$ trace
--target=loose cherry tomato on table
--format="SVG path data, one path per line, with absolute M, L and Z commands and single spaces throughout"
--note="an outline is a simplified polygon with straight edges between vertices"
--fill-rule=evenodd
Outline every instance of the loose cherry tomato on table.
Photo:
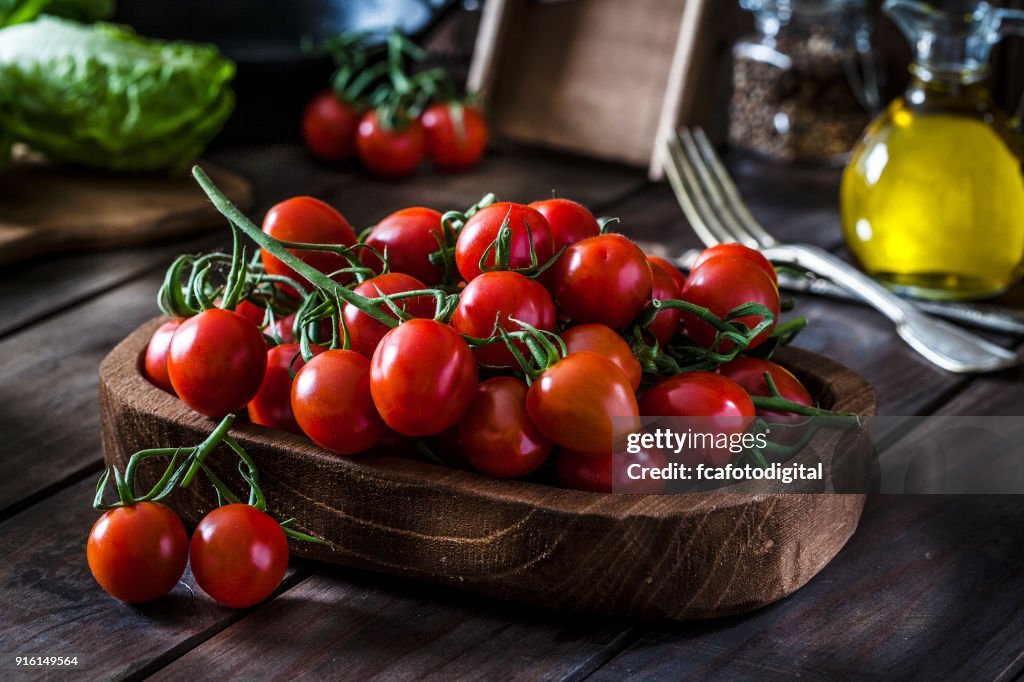
M 441 284 L 444 274 L 443 267 L 430 263 L 430 256 L 443 245 L 442 215 L 436 210 L 420 207 L 412 207 L 395 212 L 381 220 L 371 231 L 365 240 L 366 244 L 382 254 L 386 252 L 391 272 L 404 273 L 429 285 Z M 383 264 L 378 256 L 365 248 L 360 254 L 360 259 L 365 266 L 380 272 Z
M 477 164 L 483 156 L 487 144 L 488 130 L 486 122 L 481 112 L 477 107 L 457 102 L 445 102 L 430 105 L 421 116 L 427 153 L 435 167 L 441 170 L 460 170 L 469 168 Z
M 682 311 L 677 308 L 666 308 L 658 312 L 654 320 L 645 328 L 656 339 L 661 346 L 667 345 L 679 332 L 681 328 Z M 658 266 L 652 266 L 652 299 L 665 300 L 676 300 L 680 298 L 681 293 L 671 275 Z
M 291 405 L 291 392 L 293 380 L 292 372 L 298 372 L 305 364 L 301 354 L 300 346 L 296 343 L 287 343 L 269 349 L 267 353 L 267 368 L 260 389 L 248 406 L 250 421 L 261 426 L 302 433 L 294 417 Z M 312 344 L 314 354 L 323 352 L 323 348 Z
M 480 262 L 485 252 L 498 236 L 501 227 L 507 218 L 511 232 L 511 241 L 509 251 L 509 270 L 525 269 L 531 265 L 531 238 L 538 265 L 545 265 L 554 254 L 550 229 L 545 218 L 536 210 L 526 205 L 504 202 L 499 202 L 483 208 L 472 216 L 463 227 L 456 242 L 455 259 L 460 274 L 468 283 L 481 274 Z M 484 263 L 489 267 L 495 267 L 496 249 L 492 249 Z
M 314 96 L 306 106 L 302 119 L 302 136 L 307 149 L 315 156 L 326 161 L 339 162 L 349 160 L 355 156 L 355 143 L 356 131 L 360 118 L 360 113 L 349 103 L 341 101 L 333 92 L 326 90 Z
M 613 455 L 609 454 L 599 456 L 562 449 L 558 454 L 556 460 L 556 470 L 559 482 L 564 487 L 577 490 L 606 493 L 616 492 L 620 493 L 657 494 L 664 491 L 665 481 L 661 479 L 644 478 L 634 479 L 629 476 L 629 465 L 636 464 L 644 468 L 664 468 L 667 464 L 667 458 L 659 450 L 643 450 L 637 454 L 626 453 Z
M 167 361 L 167 356 L 171 339 L 174 333 L 184 321 L 183 319 L 173 319 L 164 323 L 155 331 L 148 344 L 144 360 L 144 370 L 147 378 L 158 387 L 170 393 L 175 393 L 168 376 Z
M 372 357 L 380 341 L 390 328 L 347 302 L 343 307 L 343 318 L 350 334 L 351 349 L 368 358 Z M 426 289 L 427 287 L 418 279 L 399 272 L 392 272 L 366 280 L 354 288 L 354 292 L 368 298 L 378 298 L 381 294 L 390 295 Z M 417 296 L 393 301 L 395 306 L 418 318 L 433 318 L 436 306 L 435 299 L 429 296 Z M 379 308 L 395 318 L 394 314 L 385 303 L 380 303 Z
M 769 374 L 781 396 L 787 400 L 806 406 L 814 406 L 813 398 L 803 384 L 787 369 L 771 361 L 755 358 L 740 357 L 733 360 L 718 368 L 719 373 L 741 385 L 752 396 L 768 397 L 773 395 L 763 374 Z M 790 413 L 757 409 L 757 416 L 791 416 Z
M 560 198 L 554 198 L 548 200 L 533 202 L 529 206 L 537 210 L 547 220 L 552 236 L 554 252 L 556 253 L 564 247 L 590 237 L 598 236 L 600 232 L 600 225 L 591 212 L 579 203 L 571 200 Z
M 378 176 L 396 178 L 410 175 L 419 167 L 424 155 L 424 134 L 422 126 L 418 120 L 397 121 L 394 127 L 386 128 L 381 120 L 379 111 L 375 110 L 364 115 L 357 128 L 356 145 L 360 160 L 367 169 Z
M 279 586 L 288 566 L 288 546 L 285 534 L 278 523 L 265 513 L 247 504 L 235 503 L 214 509 L 199 522 L 192 537 L 189 554 L 192 572 L 199 587 L 220 604 L 234 608 L 245 608 L 263 601 Z
M 552 293 L 562 312 L 573 321 L 599 323 L 618 329 L 624 327 L 634 320 L 651 300 L 653 277 L 647 257 L 636 244 L 620 234 L 605 234 L 586 239 L 571 245 L 552 269 Z
M 477 364 L 470 348 L 454 328 L 432 320 L 414 319 L 403 323 L 386 334 L 372 356 L 370 384 L 373 401 L 386 424 L 400 434 L 408 436 L 436 435 L 456 423 L 466 411 L 474 397 L 478 381 Z
M 217 308 L 204 311 L 184 321 L 175 332 L 171 340 L 167 360 L 168 375 L 174 391 L 184 403 L 197 412 L 210 417 L 221 417 L 244 408 L 258 392 L 267 367 L 267 345 L 261 332 L 252 322 L 234 312 Z
M 540 467 L 552 450 L 552 443 L 535 426 L 526 412 L 525 401 L 528 389 L 525 383 L 513 377 L 499 376 L 480 383 L 469 409 L 458 422 L 458 438 L 464 454 L 474 468 L 488 475 L 505 478 L 516 478 L 528 475 Z
M 499 324 L 508 332 L 522 330 L 521 325 L 510 321 L 510 317 L 544 331 L 554 331 L 556 320 L 555 307 L 550 295 L 543 285 L 518 273 L 505 271 L 495 271 L 482 274 L 471 281 L 461 293 L 459 303 L 451 321 L 452 326 L 460 332 L 472 337 L 487 338 L 496 333 L 494 325 Z M 498 366 L 514 366 L 517 362 L 506 344 L 498 342 L 474 350 L 478 362 Z M 524 344 L 516 343 L 520 350 L 529 353 Z
M 773 313 L 777 322 L 780 310 L 780 298 L 777 286 L 763 270 L 749 260 L 732 256 L 718 256 L 705 262 L 691 271 L 680 297 L 686 301 L 704 307 L 720 318 L 724 318 L 736 307 L 750 302 L 763 304 Z M 694 342 L 706 348 L 712 348 L 716 335 L 716 329 L 690 312 L 683 311 L 683 322 L 687 333 Z M 747 348 L 753 349 L 765 341 L 774 327 L 774 323 L 752 340 Z M 735 320 L 752 328 L 762 321 L 762 317 L 754 315 Z M 726 340 L 721 345 L 720 350 L 726 351 L 731 349 L 733 344 Z
M 682 291 L 686 282 L 686 275 L 682 272 L 672 263 L 668 260 L 662 257 L 653 255 L 648 255 L 648 259 L 653 268 L 660 268 L 672 277 L 678 290 Z
M 753 422 L 755 411 L 752 401 L 742 386 L 723 376 L 709 372 L 684 372 L 671 377 L 647 389 L 641 396 L 639 401 L 640 413 L 646 416 L 681 417 L 700 417 L 701 431 L 728 435 L 746 432 Z M 699 451 L 684 452 L 679 455 L 688 463 L 695 464 L 705 461 L 713 466 L 723 466 L 728 463 L 732 456 L 727 448 L 714 447 Z
M 704 249 L 691 266 L 691 272 L 705 262 L 719 256 L 728 256 L 740 258 L 748 261 L 760 268 L 774 283 L 778 283 L 777 273 L 774 267 L 761 252 L 738 243 L 723 243 Z
M 628 343 L 616 332 L 608 326 L 600 324 L 581 324 L 570 328 L 562 333 L 561 337 L 566 346 L 568 354 L 584 351 L 591 351 L 608 358 L 622 370 L 634 391 L 639 388 L 642 375 L 641 365 L 634 355 Z
M 315 356 L 296 374 L 291 387 L 291 407 L 296 421 L 303 433 L 320 446 L 337 453 L 349 455 L 361 453 L 377 444 L 386 430 L 372 399 L 370 389 L 370 360 L 351 350 L 328 350 Z
M 598 455 L 612 453 L 613 436 L 634 429 L 639 423 L 639 412 L 635 395 L 627 377 L 613 361 L 589 350 L 570 354 L 546 369 L 530 387 L 526 401 L 527 411 L 532 421 L 546 437 L 565 448 Z
M 168 593 L 182 577 L 188 557 L 188 538 L 182 521 L 170 508 L 156 502 L 138 502 L 133 504 L 109 510 L 98 519 L 91 530 L 87 545 L 88 564 L 95 579 L 105 591 L 119 600 L 129 603 L 140 603 L 154 600 Z
M 263 233 L 282 241 L 350 246 L 356 244 L 356 235 L 348 221 L 337 211 L 326 203 L 312 197 L 298 196 L 278 203 L 267 212 L 262 225 Z M 349 261 L 339 254 L 322 251 L 290 249 L 292 253 L 309 265 L 323 273 L 330 273 L 350 266 Z M 300 282 L 306 281 L 292 269 L 264 249 L 261 253 L 264 266 L 268 274 L 288 277 Z M 281 284 L 280 289 L 293 296 L 299 295 L 292 286 Z M 339 282 L 347 281 L 350 276 L 342 275 L 335 278 Z

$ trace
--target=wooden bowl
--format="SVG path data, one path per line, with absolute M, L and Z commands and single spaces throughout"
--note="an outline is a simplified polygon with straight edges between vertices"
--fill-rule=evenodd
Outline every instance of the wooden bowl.
M 239 421 L 231 432 L 257 461 L 269 507 L 278 518 L 296 517 L 302 528 L 331 541 L 335 547 L 293 541 L 291 550 L 299 556 L 458 587 L 504 599 L 550 607 L 657 620 L 690 620 L 745 612 L 772 603 L 801 587 L 833 558 L 854 532 L 863 508 L 864 495 L 774 494 L 635 495 L 577 492 L 529 482 L 501 480 L 398 456 L 341 457 L 323 450 L 305 438 Z M 203 440 L 215 423 L 189 410 L 180 401 L 150 384 L 140 373 L 141 357 L 150 336 L 162 319 L 145 324 L 116 347 L 100 366 L 100 402 L 106 462 L 123 468 L 132 453 L 143 448 L 192 445 Z M 777 358 L 794 372 L 823 405 L 846 412 L 872 416 L 876 410 L 875 392 L 863 378 L 834 362 L 803 350 L 787 348 Z M 217 503 L 211 486 L 200 483 L 170 496 L 167 503 L 193 524 Z M 241 488 L 234 457 L 218 450 L 209 459 L 212 468 Z M 155 467 L 140 472 L 140 484 L 154 481 Z

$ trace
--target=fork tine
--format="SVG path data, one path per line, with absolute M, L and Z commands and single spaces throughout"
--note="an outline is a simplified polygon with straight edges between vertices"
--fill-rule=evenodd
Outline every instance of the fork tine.
M 716 213 L 708 203 L 705 195 L 700 189 L 700 184 L 677 136 L 670 133 L 666 144 L 667 160 L 666 169 L 671 185 L 682 208 L 697 235 L 708 247 L 724 241 L 723 236 L 726 233 Z
M 760 244 L 756 237 L 747 230 L 732 211 L 732 203 L 722 190 L 707 161 L 699 149 L 690 130 L 684 127 L 679 133 L 683 145 L 691 164 L 695 168 L 700 184 L 700 193 L 707 197 L 726 233 L 719 235 L 722 241 L 738 242 L 753 248 L 760 248 Z
M 696 127 L 692 133 L 702 157 L 716 180 L 721 192 L 726 198 L 728 203 L 739 223 L 745 230 L 757 243 L 760 248 L 766 248 L 779 244 L 778 240 L 768 233 L 750 212 L 724 165 L 702 128 Z

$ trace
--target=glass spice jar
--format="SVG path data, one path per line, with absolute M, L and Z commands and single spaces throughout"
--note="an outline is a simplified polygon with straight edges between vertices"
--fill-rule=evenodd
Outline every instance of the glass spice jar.
M 871 25 L 863 0 L 740 0 L 740 6 L 754 14 L 757 33 L 738 41 L 733 48 L 733 92 L 730 105 L 729 143 L 776 160 L 842 164 L 869 120 L 879 108 L 879 92 L 870 43 Z

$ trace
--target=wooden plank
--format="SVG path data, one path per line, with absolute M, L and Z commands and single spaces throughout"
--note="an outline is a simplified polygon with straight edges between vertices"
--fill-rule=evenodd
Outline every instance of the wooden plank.
M 4 616 L 0 623 L 0 651 L 4 656 L 4 670 L 10 671 L 11 656 L 21 654 L 52 655 L 78 655 L 78 669 L 90 679 L 140 678 L 170 661 L 244 616 L 249 611 L 221 608 L 199 590 L 189 572 L 168 596 L 145 605 L 128 606 L 108 596 L 91 578 L 85 555 L 85 544 L 90 528 L 99 514 L 91 508 L 95 482 L 87 479 L 0 524 L 0 548 L 6 559 L 0 570 L 0 601 L 4 606 Z M 309 568 L 293 565 L 283 582 L 282 592 L 309 575 Z M 46 668 L 31 671 L 40 678 L 47 675 Z
M 1015 496 L 926 497 L 878 497 L 871 499 L 860 530 L 834 562 L 795 596 L 747 617 L 723 619 L 681 627 L 657 628 L 645 634 L 591 678 L 596 680 L 639 679 L 790 679 L 796 675 L 816 679 L 847 677 L 890 679 L 1009 679 L 1021 670 L 1024 645 L 1024 622 L 1019 617 L 1019 605 L 1024 599 L 1024 575 L 1017 569 L 1024 557 L 1024 512 Z
M 435 679 L 581 679 L 621 649 L 631 635 L 631 626 L 626 622 L 566 615 L 476 598 L 442 588 L 425 589 L 418 584 L 387 581 L 355 571 L 324 570 L 181 657 L 156 674 L 153 680 L 206 679 L 334 679 L 345 680 L 430 678 Z
M 162 276 L 155 272 L 0 341 L 0 412 L 0 433 L 4 434 L 3 457 L 0 461 L 0 518 L 99 468 L 101 459 L 98 406 L 98 365 L 103 356 L 120 340 L 156 312 L 156 295 Z

